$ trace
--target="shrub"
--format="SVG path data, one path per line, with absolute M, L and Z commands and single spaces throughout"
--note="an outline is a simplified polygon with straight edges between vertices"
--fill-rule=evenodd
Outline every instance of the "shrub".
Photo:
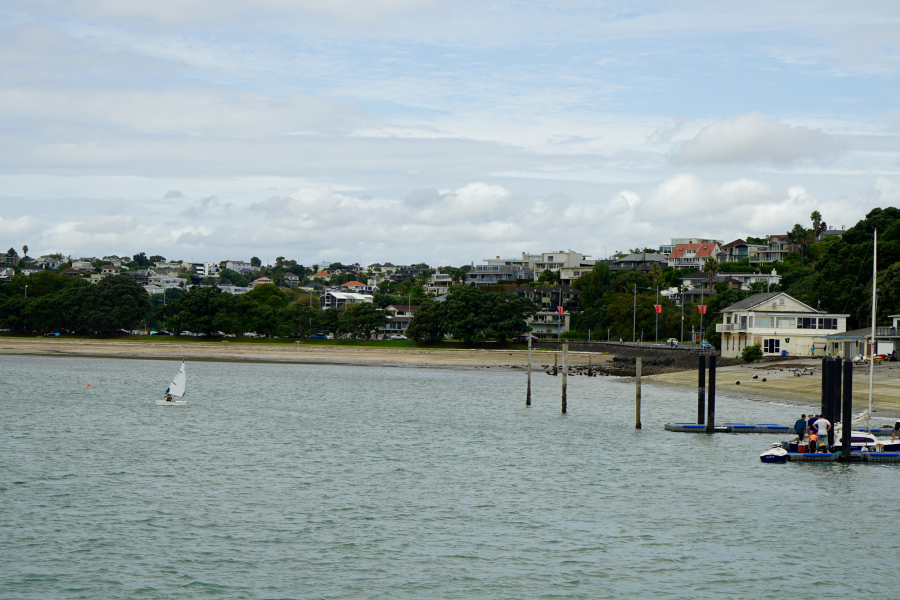
M 758 344 L 754 345 L 748 346 L 743 349 L 741 357 L 744 361 L 749 362 L 753 360 L 761 359 L 763 356 L 761 345 Z

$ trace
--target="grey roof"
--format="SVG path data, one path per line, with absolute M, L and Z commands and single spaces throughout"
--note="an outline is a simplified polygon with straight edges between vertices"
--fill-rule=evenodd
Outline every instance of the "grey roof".
M 667 255 L 659 253 L 632 253 L 612 261 L 615 263 L 620 262 L 667 262 L 668 258 Z
M 773 298 L 782 295 L 782 292 L 770 292 L 768 293 L 761 293 L 752 295 L 729 306 L 721 310 L 720 312 L 725 312 L 743 310 L 747 310 L 764 303 Z

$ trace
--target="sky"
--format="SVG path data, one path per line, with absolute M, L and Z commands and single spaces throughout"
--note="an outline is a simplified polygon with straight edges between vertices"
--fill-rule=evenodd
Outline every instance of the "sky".
M 142 3 L 113 0 L 0 0 L 0 246 L 80 256 L 159 254 L 171 259 L 206 261 L 285 257 L 309 265 L 324 262 L 467 264 L 488 258 L 571 249 L 598 258 L 635 247 L 657 247 L 675 237 L 737 238 L 785 232 L 818 209 L 830 226 L 852 225 L 873 208 L 900 204 L 900 2 L 762 1 L 747 3 L 696 0 L 559 1 L 381 0 L 159 0 Z

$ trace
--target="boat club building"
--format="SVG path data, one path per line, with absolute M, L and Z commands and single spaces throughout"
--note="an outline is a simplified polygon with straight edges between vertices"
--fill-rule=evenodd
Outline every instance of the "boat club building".
M 716 325 L 716 330 L 721 333 L 721 356 L 726 357 L 739 357 L 745 347 L 759 344 L 765 356 L 824 356 L 826 352 L 826 337 L 846 332 L 847 314 L 822 313 L 782 292 L 755 294 L 722 310 L 723 323 Z
M 866 356 L 891 353 L 895 350 L 900 350 L 900 315 L 890 315 L 891 326 L 876 326 L 874 353 L 871 347 L 872 338 L 871 327 L 863 328 L 825 336 L 825 341 L 828 345 L 827 350 L 830 355 L 839 355 L 843 358 L 850 358 L 860 355 Z

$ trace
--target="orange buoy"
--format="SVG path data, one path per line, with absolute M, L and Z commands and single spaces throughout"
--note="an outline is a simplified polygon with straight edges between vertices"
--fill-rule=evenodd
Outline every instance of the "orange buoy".
M 88 382 L 87 387 L 90 387 L 92 385 L 89 383 Z

